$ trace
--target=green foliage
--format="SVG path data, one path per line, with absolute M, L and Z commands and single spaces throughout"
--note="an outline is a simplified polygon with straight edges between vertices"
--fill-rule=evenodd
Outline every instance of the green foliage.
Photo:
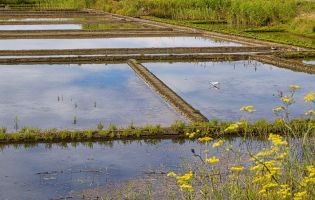
M 15 0 L 17 3 L 22 2 L 36 2 L 40 7 L 49 8 L 93 8 L 116 13 L 133 16 L 141 16 L 145 15 L 163 18 L 182 19 L 224 20 L 228 20 L 232 24 L 241 24 L 264 25 L 287 22 L 297 15 L 297 10 L 298 6 L 307 8 L 303 9 L 309 11 L 308 7 L 313 4 L 301 4 L 300 1 L 294 0 L 222 0 L 139 0 L 68 0 Z
M 181 121 L 174 121 L 176 122 L 172 124 L 171 127 L 172 129 L 178 132 L 183 132 L 184 131 L 186 126 L 185 122 Z
M 212 120 L 208 122 L 204 122 L 187 124 L 181 121 L 176 122 L 167 128 L 163 128 L 159 125 L 147 125 L 143 127 L 130 127 L 119 129 L 114 125 L 112 124 L 105 130 L 87 130 L 77 131 L 51 129 L 52 130 L 42 130 L 31 128 L 23 128 L 15 133 L 7 133 L 5 128 L 0 129 L 0 143 L 40 142 L 65 141 L 89 141 L 93 139 L 104 139 L 108 140 L 117 139 L 135 139 L 144 136 L 147 138 L 167 138 L 171 135 L 179 139 L 182 138 L 187 138 L 187 133 L 195 132 L 193 137 L 189 139 L 192 139 L 209 135 L 213 137 L 233 136 L 231 135 L 239 136 L 266 137 L 271 132 L 283 135 L 289 133 L 288 125 L 293 130 L 302 136 L 303 131 L 306 132 L 310 127 L 315 127 L 315 119 L 295 119 L 285 123 L 282 119 L 280 119 L 270 122 L 263 120 L 256 121 L 252 123 L 243 120 L 243 124 L 237 131 L 231 132 L 224 131 L 235 122 L 224 122 L 217 120 Z
M 104 126 L 101 122 L 97 125 L 97 129 L 99 130 L 103 130 Z

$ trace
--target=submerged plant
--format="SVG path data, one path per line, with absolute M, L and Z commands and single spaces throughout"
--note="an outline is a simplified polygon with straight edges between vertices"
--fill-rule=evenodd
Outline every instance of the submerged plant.
M 103 130 L 104 126 L 101 122 L 97 124 L 97 128 L 99 131 Z
M 73 124 L 76 125 L 77 123 L 77 117 L 75 115 L 73 119 Z

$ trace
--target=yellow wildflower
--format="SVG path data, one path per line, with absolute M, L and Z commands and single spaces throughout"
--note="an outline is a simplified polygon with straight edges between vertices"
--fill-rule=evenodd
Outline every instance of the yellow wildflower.
M 286 157 L 287 155 L 288 157 L 288 153 L 286 152 L 279 154 L 274 158 L 277 159 L 282 159 Z
M 211 146 L 213 147 L 211 148 L 216 148 L 222 146 L 224 144 L 224 140 L 219 140 Z
M 180 184 L 180 189 L 181 191 L 186 190 L 189 192 L 194 192 L 194 190 L 192 186 L 193 185 L 187 184 L 182 184 L 181 186 Z
M 247 105 L 249 106 L 244 106 L 240 108 L 240 111 L 242 111 L 250 113 L 256 112 L 256 109 L 255 111 L 252 105 Z
M 239 172 L 244 170 L 244 167 L 242 166 L 238 166 L 240 167 L 233 167 L 232 166 L 231 171 L 235 172 Z
M 315 92 L 310 92 L 304 97 L 304 101 L 307 102 L 314 102 L 315 96 Z
M 186 133 L 186 136 L 190 137 L 189 138 L 189 139 L 193 139 L 195 137 L 196 133 L 197 132 L 194 132 L 190 133 Z
M 259 191 L 258 194 L 264 194 L 268 191 L 265 189 L 263 189 Z
M 307 115 L 311 115 L 309 116 L 315 115 L 315 111 L 311 109 L 309 110 L 304 114 Z
M 235 124 L 231 124 L 231 125 L 223 131 L 227 132 L 231 132 L 236 131 L 239 127 L 239 123 L 233 123 Z
M 270 134 L 268 140 L 271 140 L 274 145 L 285 145 L 289 144 L 287 142 L 283 140 L 282 136 L 274 134 Z
M 290 88 L 295 91 L 296 90 L 302 88 L 298 85 L 290 85 Z
M 314 173 L 314 177 L 315 175 L 315 167 L 311 165 L 309 165 L 308 167 L 307 165 L 307 169 L 309 173 Z
M 283 184 L 285 185 L 280 185 L 281 189 L 277 192 L 277 194 L 281 195 L 284 199 L 290 196 L 291 196 L 290 188 L 288 184 Z
M 288 96 L 283 96 L 281 99 L 282 102 L 288 104 L 292 104 L 293 102 L 293 98 Z
M 268 189 L 273 188 L 278 186 L 278 184 L 276 183 L 268 183 L 262 187 L 264 188 L 262 189 Z
M 283 110 L 283 107 L 278 107 L 274 109 L 271 111 L 275 113 L 278 112 L 279 112 Z
M 192 179 L 193 175 L 192 171 L 190 171 L 188 172 L 182 176 L 177 176 L 178 183 L 182 183 L 187 182 Z
M 303 200 L 304 198 L 307 194 L 307 192 L 305 191 L 301 192 L 299 192 L 294 194 L 294 200 Z
M 177 175 L 177 174 L 173 172 L 170 172 L 166 175 L 169 177 L 176 177 Z
M 206 159 L 206 163 L 207 162 L 211 164 L 214 164 L 220 162 L 220 159 L 214 156 L 208 159 Z
M 272 155 L 274 153 L 272 151 L 266 150 L 267 151 L 258 152 L 255 156 L 256 158 L 261 157 L 268 157 Z
M 307 166 L 307 170 L 309 173 L 309 175 L 304 178 L 303 179 L 301 185 L 306 186 L 312 184 L 314 184 L 315 186 L 315 167 L 311 165 L 309 166 Z
M 202 138 L 197 139 L 200 141 L 198 142 L 205 143 L 209 142 L 213 139 L 211 137 L 206 136 Z

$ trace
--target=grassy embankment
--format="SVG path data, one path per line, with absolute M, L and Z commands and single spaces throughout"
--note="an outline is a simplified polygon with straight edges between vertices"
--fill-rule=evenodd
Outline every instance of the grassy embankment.
M 310 125 L 315 126 L 315 120 L 305 119 L 296 119 L 286 123 L 280 119 L 273 122 L 269 122 L 264 120 L 259 120 L 252 123 L 245 121 L 237 131 L 230 131 L 226 129 L 234 122 L 222 122 L 217 120 L 213 120 L 209 122 L 196 123 L 186 124 L 182 122 L 177 122 L 173 124 L 168 128 L 163 128 L 158 125 L 149 125 L 142 127 L 136 127 L 132 125 L 122 129 L 114 125 L 110 125 L 107 129 L 103 129 L 103 125 L 99 125 L 96 129 L 82 130 L 83 131 L 75 130 L 56 130 L 58 129 L 43 130 L 32 128 L 24 128 L 14 133 L 7 133 L 5 128 L 0 128 L 0 143 L 47 142 L 82 141 L 126 139 L 161 139 L 172 138 L 177 139 L 190 137 L 185 134 L 191 132 L 196 132 L 193 138 L 200 137 L 207 135 L 211 135 L 212 137 L 235 136 L 253 136 L 266 137 L 270 132 L 284 135 L 289 132 L 288 125 L 291 127 L 302 136 L 304 132 L 308 130 Z M 195 131 L 200 130 L 200 133 Z
M 143 17 L 147 19 L 197 28 L 213 31 L 232 34 L 269 41 L 306 47 L 315 48 L 315 3 L 310 1 L 298 0 L 223 0 L 193 0 L 189 1 L 183 0 L 121 0 L 119 1 L 107 0 L 36 0 L 40 2 L 42 7 L 66 8 L 92 8 L 135 17 Z

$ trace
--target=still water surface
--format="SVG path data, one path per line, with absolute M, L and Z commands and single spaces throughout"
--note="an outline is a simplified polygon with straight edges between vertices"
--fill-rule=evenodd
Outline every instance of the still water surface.
M 176 112 L 169 106 L 136 75 L 127 64 L 90 64 L 78 65 L 73 64 L 69 65 L 32 65 L 0 66 L 0 127 L 6 127 L 10 132 L 16 128 L 26 127 L 47 128 L 68 128 L 72 129 L 95 128 L 97 124 L 101 122 L 105 127 L 111 123 L 120 126 L 126 126 L 132 123 L 136 125 L 155 124 L 160 124 L 163 126 L 167 126 L 177 120 L 184 120 L 184 118 Z
M 225 62 L 175 63 L 144 63 L 145 66 L 189 103 L 210 119 L 216 118 L 223 120 L 239 120 L 242 115 L 239 109 L 243 106 L 249 105 L 253 105 L 257 111 L 252 117 L 256 119 L 266 118 L 270 120 L 275 118 L 272 109 L 281 105 L 279 98 L 279 92 L 282 91 L 287 95 L 289 85 L 296 84 L 301 86 L 301 89 L 296 92 L 296 102 L 291 108 L 291 117 L 298 117 L 303 116 L 306 111 L 312 107 L 303 101 L 303 96 L 310 91 L 315 91 L 315 75 L 308 74 L 300 72 L 295 72 L 255 61 L 243 61 Z M 215 82 L 219 83 L 213 86 Z

